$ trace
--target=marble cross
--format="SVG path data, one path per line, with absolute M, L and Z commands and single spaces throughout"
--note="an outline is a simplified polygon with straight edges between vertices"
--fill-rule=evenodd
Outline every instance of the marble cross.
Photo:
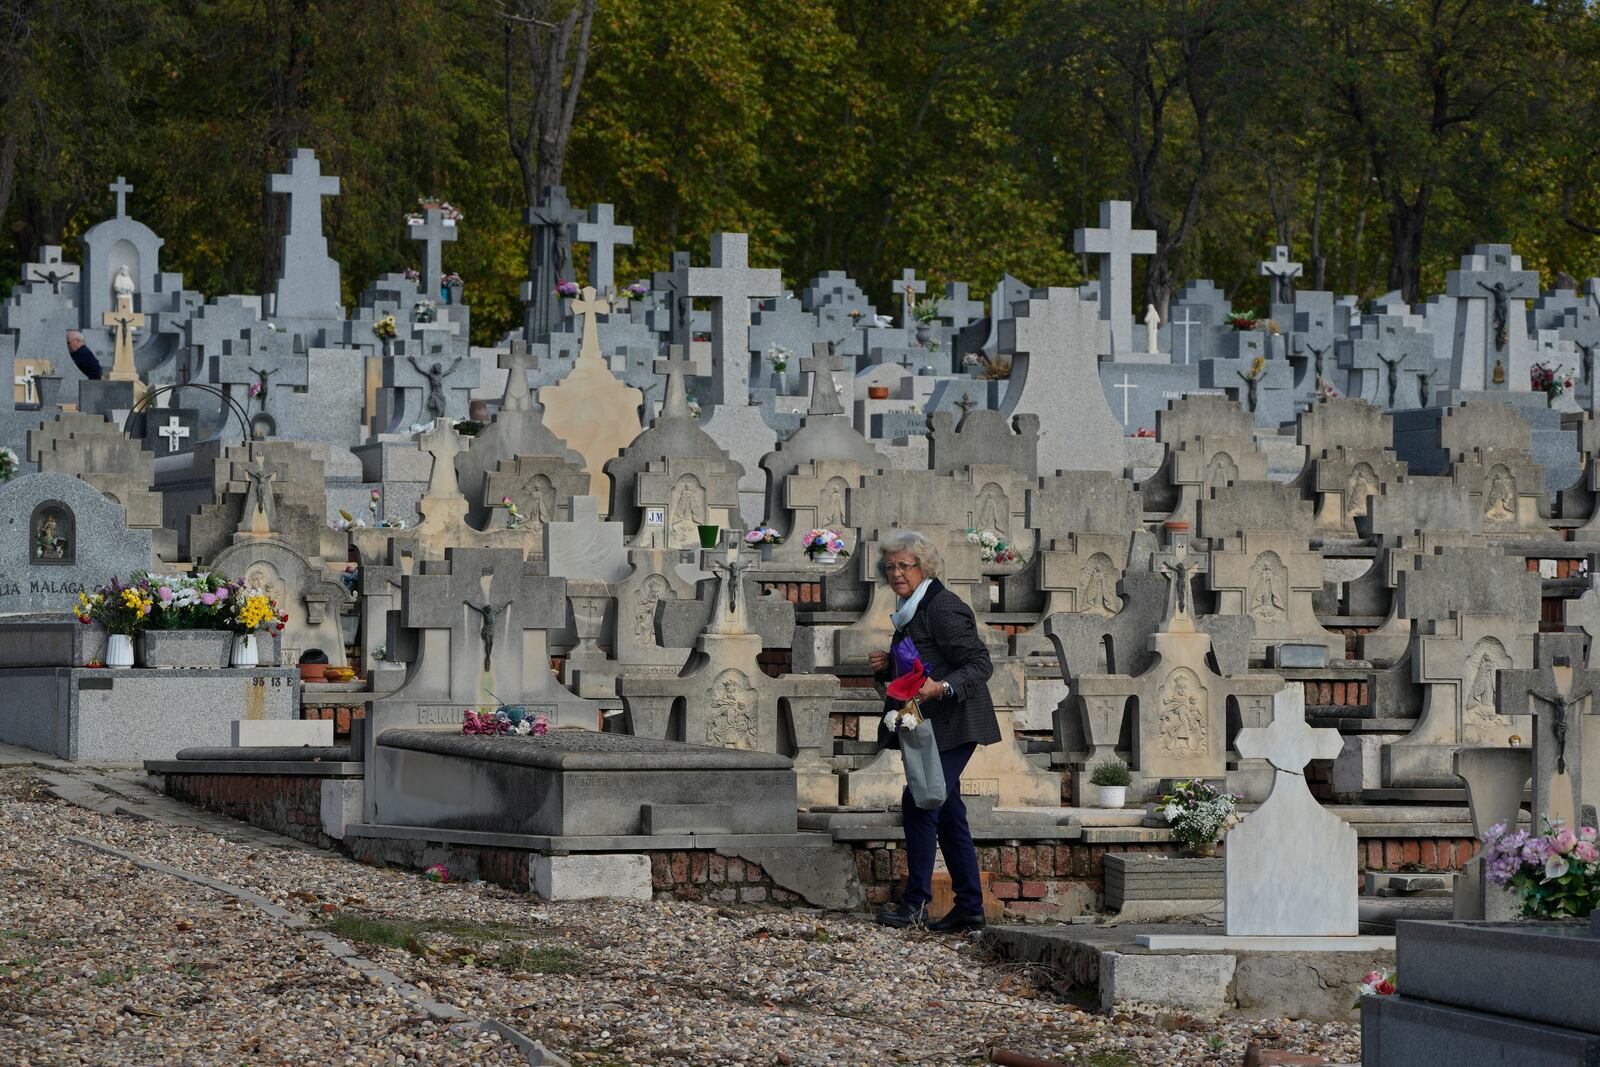
M 1133 317 L 1131 307 L 1132 255 L 1154 255 L 1156 247 L 1156 231 L 1132 229 L 1132 203 L 1124 201 L 1101 202 L 1099 210 L 1100 227 L 1096 229 L 1078 229 L 1074 235 L 1074 252 L 1098 255 L 1100 260 L 1099 279 L 1100 318 L 1109 322 L 1111 334 L 1111 355 L 1133 352 Z
M 297 150 L 288 167 L 288 173 L 270 175 L 269 180 L 269 192 L 289 196 L 289 234 L 303 236 L 322 234 L 321 215 L 321 197 L 340 195 L 340 182 L 338 176 L 326 176 L 321 173 L 320 165 L 313 151 L 301 148 Z
M 952 282 L 946 284 L 944 295 L 941 300 L 939 317 L 958 330 L 982 318 L 984 314 L 984 305 L 982 299 L 972 299 L 969 295 L 969 287 L 967 282 Z
M 751 320 L 750 300 L 778 296 L 782 290 L 781 271 L 753 268 L 748 264 L 749 234 L 719 232 L 712 235 L 711 267 L 689 267 L 687 296 L 716 300 L 716 307 L 713 312 L 713 401 L 716 405 L 734 407 L 748 405 L 750 362 L 748 339 Z
M 108 186 L 109 190 L 113 192 L 116 200 L 115 217 L 120 219 L 126 217 L 125 201 L 127 194 L 131 193 L 134 187 L 126 181 L 122 175 L 118 175 L 114 183 Z
M 1313 728 L 1305 722 L 1304 687 L 1294 685 L 1276 694 L 1273 701 L 1273 720 L 1267 727 L 1250 727 L 1239 730 L 1235 740 L 1235 747 L 1241 757 L 1265 759 L 1279 772 L 1303 778 L 1305 766 L 1314 759 L 1330 760 L 1337 757 L 1343 749 L 1342 737 L 1337 729 Z
M 614 205 L 607 203 L 590 205 L 587 220 L 576 223 L 574 230 L 576 241 L 591 246 L 589 278 L 591 286 L 601 293 L 610 293 L 614 287 L 614 248 L 619 245 L 628 246 L 633 244 L 633 227 L 616 225 L 614 218 Z
M 455 456 L 463 450 L 460 435 L 448 421 L 442 420 L 430 431 L 420 436 L 420 449 L 433 457 L 431 477 L 426 496 L 430 498 L 452 498 L 461 497 L 455 464 Z
M 458 229 L 454 221 L 448 218 L 440 208 L 431 207 L 426 209 L 422 222 L 413 222 L 408 227 L 408 237 L 424 244 L 423 266 L 420 281 L 423 297 L 436 303 L 440 298 L 442 272 L 442 244 L 458 240 Z
M 172 415 L 166 425 L 159 428 L 156 433 L 168 441 L 168 453 L 179 452 L 181 439 L 188 438 L 191 433 L 189 427 L 184 425 L 178 416 Z

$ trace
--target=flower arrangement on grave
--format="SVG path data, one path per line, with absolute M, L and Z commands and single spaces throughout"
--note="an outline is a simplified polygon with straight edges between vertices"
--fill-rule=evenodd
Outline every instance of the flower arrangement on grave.
M 854 325 L 862 316 L 863 312 L 857 309 L 852 309 L 848 314 Z
M 1337 398 L 1341 395 L 1337 389 L 1329 382 L 1324 379 L 1319 379 L 1320 383 L 1315 395 L 1318 399 L 1327 400 Z
M 1020 562 L 1021 556 L 999 533 L 991 529 L 977 530 L 970 528 L 967 532 L 967 542 L 978 546 L 983 564 L 998 564 L 1002 565 Z
M 395 338 L 398 332 L 395 317 L 391 314 L 374 322 L 372 326 L 373 333 L 382 340 L 391 340 Z
M 98 621 L 110 635 L 131 637 L 145 627 L 154 605 L 153 598 L 136 587 L 123 584 L 114 577 L 109 584 L 89 593 L 80 593 L 76 613 L 81 624 L 88 625 Z
M 630 283 L 624 290 L 626 296 L 630 299 L 638 300 L 644 298 L 648 292 L 648 286 L 641 280 Z
M 792 350 L 782 345 L 775 344 L 769 347 L 767 355 L 772 367 L 775 372 L 782 373 L 786 370 L 789 361 L 793 354 Z
M 441 286 L 448 289 L 456 289 L 464 287 L 464 280 L 458 272 L 452 271 L 441 278 Z
M 1511 889 L 1521 897 L 1523 918 L 1537 919 L 1584 918 L 1600 905 L 1600 847 L 1594 827 L 1580 827 L 1575 831 L 1557 822 L 1546 821 L 1546 829 L 1537 833 L 1521 829 L 1508 831 L 1504 823 L 1492 825 L 1483 835 L 1483 859 L 1485 876 L 1491 883 Z
M 549 723 L 548 717 L 541 713 L 529 716 L 525 707 L 521 705 L 501 705 L 492 711 L 487 709 L 476 711 L 469 709 L 464 711 L 463 734 L 491 736 L 503 735 L 518 736 L 544 736 L 548 733 Z
M 407 224 L 420 224 L 424 222 L 426 212 L 430 209 L 438 209 L 445 218 L 453 222 L 458 222 L 464 220 L 464 213 L 460 210 L 441 198 L 433 196 L 419 196 L 417 200 L 421 213 L 407 214 Z
M 1563 374 L 1560 367 L 1553 367 L 1545 363 L 1536 363 L 1530 369 L 1530 380 L 1533 390 L 1545 392 L 1550 399 L 1554 399 L 1573 387 L 1573 381 L 1571 377 Z
M 254 399 L 260 396 L 262 392 L 262 383 L 259 380 L 250 382 L 247 389 L 247 395 L 249 399 Z
M 1258 356 L 1253 359 L 1249 370 L 1246 375 L 1247 380 L 1254 381 L 1259 379 L 1265 372 L 1266 361 L 1265 357 Z
M 802 543 L 804 552 L 808 558 L 814 560 L 817 555 L 828 554 L 843 558 L 851 555 L 842 536 L 838 533 L 829 529 L 812 529 L 804 537 Z
M 745 535 L 744 539 L 746 543 L 751 545 L 766 544 L 782 544 L 784 539 L 773 527 L 762 525 L 748 531 Z
M 1009 360 L 1001 359 L 992 359 L 986 354 L 980 353 L 969 353 L 963 357 L 964 366 L 981 368 L 976 376 L 981 380 L 1006 380 L 1010 378 L 1013 366 Z
M 931 324 L 936 321 L 942 308 L 942 299 L 931 296 L 920 300 L 915 301 L 912 307 L 912 316 L 915 321 L 922 324 Z
M 250 635 L 262 630 L 281 632 L 285 628 L 289 615 L 285 612 L 280 614 L 276 601 L 262 590 L 243 587 L 242 583 L 237 583 L 234 595 L 229 598 L 222 615 L 225 628 L 239 635 Z
M 209 630 L 225 628 L 223 617 L 235 588 L 224 576 L 214 573 L 204 573 L 193 576 L 180 576 L 141 574 L 131 584 L 152 600 L 152 609 L 146 621 L 146 628 L 156 630 L 198 629 Z
M 690 417 L 698 420 L 701 416 L 701 406 L 697 399 L 690 395 L 687 401 L 687 406 Z
M 442 864 L 434 864 L 425 868 L 423 872 L 424 876 L 431 882 L 438 883 L 448 883 L 450 880 L 450 875 L 448 869 Z
M 555 289 L 555 291 L 559 296 L 567 298 L 577 297 L 580 293 L 580 288 L 576 283 L 562 279 L 558 279 Z
M 10 447 L 0 447 L 0 483 L 8 481 L 17 475 L 20 466 L 17 454 Z
M 421 277 L 420 271 L 414 268 L 407 267 L 404 272 L 405 279 L 412 282 L 419 282 Z
M 436 318 L 436 303 L 432 299 L 422 298 L 413 305 L 414 315 L 414 321 L 418 323 L 433 323 Z
M 1397 970 L 1367 972 L 1360 981 L 1358 996 L 1351 1009 L 1359 1008 L 1362 996 L 1393 996 L 1398 995 Z
M 1192 850 L 1204 854 L 1210 851 L 1226 832 L 1242 820 L 1236 808 L 1241 797 L 1236 794 L 1221 792 L 1201 779 L 1178 781 L 1171 793 L 1161 798 L 1161 813 L 1177 838 Z
M 455 422 L 454 427 L 458 435 L 465 437 L 477 436 L 482 430 L 485 423 L 475 420 L 466 419 Z
M 510 496 L 502 496 L 501 506 L 507 512 L 507 529 L 517 529 L 527 520 Z

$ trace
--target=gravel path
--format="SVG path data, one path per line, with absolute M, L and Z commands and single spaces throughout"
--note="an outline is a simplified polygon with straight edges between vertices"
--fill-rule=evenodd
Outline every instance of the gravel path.
M 1239 1064 L 1250 1038 L 1351 1062 L 1360 1058 L 1356 1025 L 1089 1015 L 1032 988 L 1028 973 L 988 961 L 973 941 L 887 931 L 864 920 L 664 901 L 549 905 L 484 884 L 434 884 L 415 874 L 362 866 L 339 856 L 232 844 L 205 830 L 95 814 L 43 796 L 25 768 L 0 772 L 0 862 L 8 891 L 0 897 L 0 1063 L 186 1064 L 517 1063 L 517 1054 L 495 1035 L 433 1022 L 396 994 L 364 980 L 321 948 L 230 897 L 133 866 L 67 841 L 74 834 L 254 891 L 293 912 L 322 920 L 371 959 L 476 1018 L 503 1019 L 577 1064 L 979 1064 L 991 1045 L 1092 1067 L 1156 1064 Z

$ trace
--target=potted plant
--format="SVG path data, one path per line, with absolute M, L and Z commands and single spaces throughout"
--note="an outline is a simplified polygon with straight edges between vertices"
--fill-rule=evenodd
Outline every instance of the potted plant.
M 286 613 L 279 614 L 276 602 L 261 590 L 244 588 L 239 582 L 228 600 L 223 616 L 223 624 L 232 634 L 230 663 L 236 667 L 256 667 L 260 662 L 257 635 L 262 630 L 281 632 L 284 628 L 288 617 Z
M 1091 784 L 1097 787 L 1097 802 L 1101 808 L 1121 808 L 1125 804 L 1127 788 L 1132 780 L 1129 768 L 1119 760 L 1107 760 L 1093 766 L 1090 777 Z
M 812 562 L 820 564 L 831 564 L 850 555 L 841 535 L 829 529 L 813 529 L 806 534 L 802 541 L 803 551 Z
M 793 355 L 793 351 L 784 346 L 776 344 L 769 347 L 767 355 L 772 369 L 772 386 L 780 392 L 786 391 L 786 369 Z
M 928 297 L 913 303 L 912 316 L 916 323 L 915 336 L 919 342 L 926 343 L 930 341 L 943 301 L 937 297 Z
M 1237 810 L 1238 795 L 1219 791 L 1202 779 L 1179 781 L 1170 794 L 1162 798 L 1160 811 L 1176 837 L 1187 847 L 1192 855 L 1203 857 L 1215 856 L 1217 844 L 1226 832 L 1242 820 Z
M 78 621 L 87 625 L 98 621 L 108 633 L 105 667 L 126 670 L 134 665 L 133 637 L 143 628 L 154 605 L 147 592 L 113 579 L 110 584 L 91 593 L 80 593 L 77 611 Z
M 153 605 L 139 636 L 140 656 L 143 665 L 150 668 L 183 669 L 223 668 L 228 665 L 231 639 L 226 629 L 225 617 L 229 610 L 228 600 L 240 588 L 218 573 L 203 573 L 195 576 L 144 574 L 137 577 L 133 585 L 148 596 Z

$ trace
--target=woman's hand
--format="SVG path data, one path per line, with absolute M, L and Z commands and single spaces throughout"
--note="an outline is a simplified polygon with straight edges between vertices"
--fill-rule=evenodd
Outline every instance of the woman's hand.
M 875 650 L 868 653 L 868 661 L 870 666 L 874 672 L 882 672 L 888 669 L 889 663 L 889 653 L 879 650 Z
M 944 688 L 942 683 L 934 680 L 930 677 L 925 679 L 918 693 L 917 698 L 921 703 L 938 699 L 944 697 Z

